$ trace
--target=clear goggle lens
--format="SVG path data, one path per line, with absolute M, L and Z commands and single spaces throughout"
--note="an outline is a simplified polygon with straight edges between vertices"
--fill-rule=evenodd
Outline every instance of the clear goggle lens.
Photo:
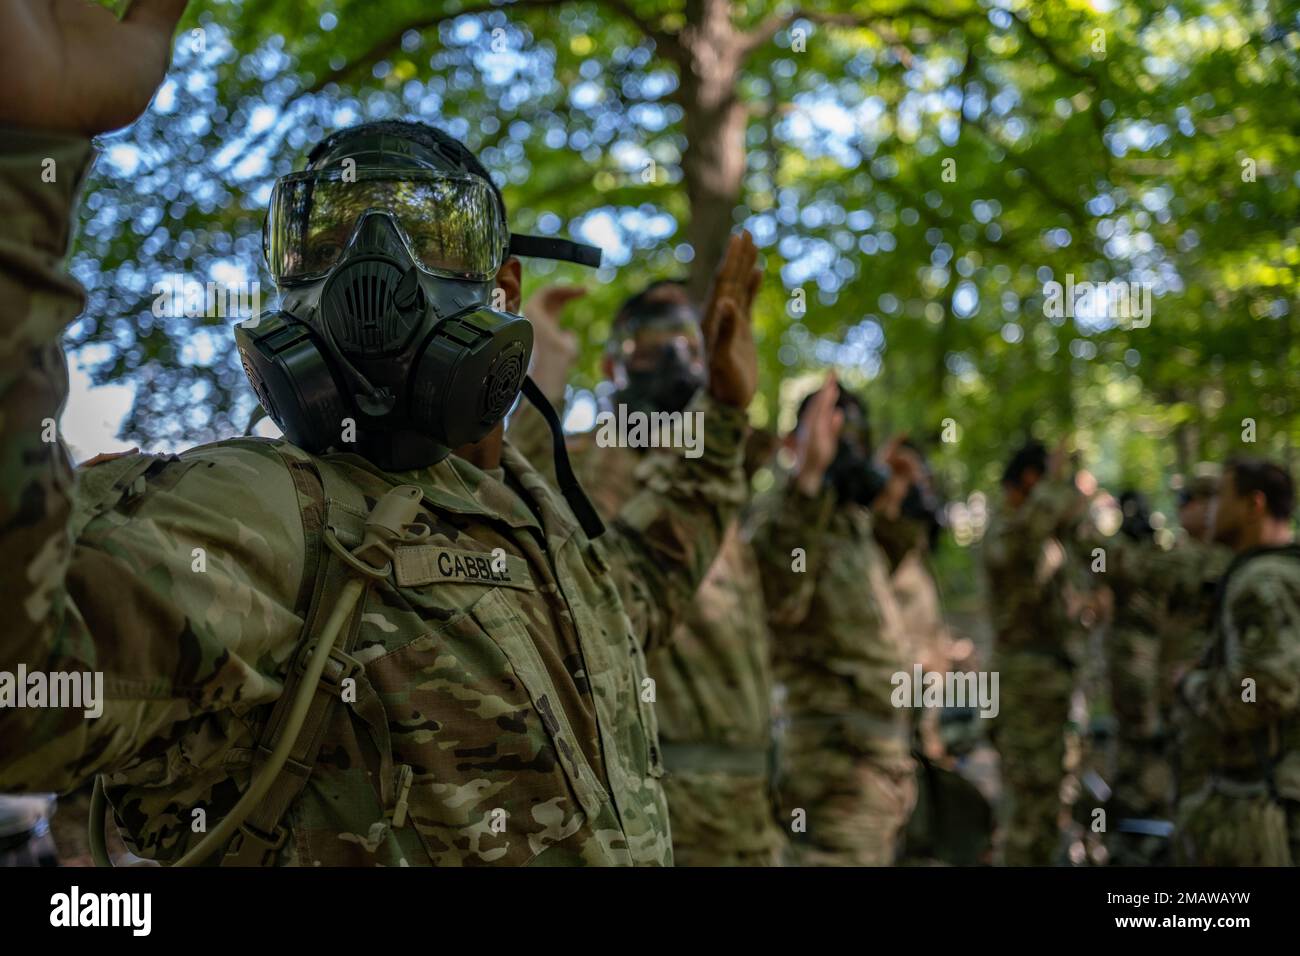
M 415 172 L 357 169 L 355 177 L 344 178 L 341 170 L 294 173 L 279 179 L 272 194 L 264 234 L 264 251 L 269 269 L 278 283 L 315 279 L 327 273 L 341 258 L 365 213 L 374 210 L 390 212 L 412 257 L 422 269 L 436 276 L 484 281 L 493 278 L 504 260 L 509 236 L 494 193 L 487 183 L 474 177 Z

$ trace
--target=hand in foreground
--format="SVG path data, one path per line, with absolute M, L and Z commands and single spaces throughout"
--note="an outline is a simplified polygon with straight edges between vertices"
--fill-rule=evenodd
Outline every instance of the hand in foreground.
M 17 127 L 94 135 L 132 123 L 145 109 L 163 79 L 170 59 L 173 34 L 188 0 L 136 0 L 120 22 L 108 9 L 85 0 L 7 0 L 0 4 L 0 123 Z

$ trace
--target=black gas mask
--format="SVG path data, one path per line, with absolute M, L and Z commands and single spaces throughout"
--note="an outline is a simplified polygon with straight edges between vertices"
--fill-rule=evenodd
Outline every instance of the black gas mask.
M 834 491 L 840 503 L 856 503 L 869 508 L 884 488 L 889 478 L 889 473 L 875 462 L 873 458 L 851 443 L 841 440 L 836 455 L 827 469 L 825 481 Z
M 317 149 L 307 170 L 280 178 L 272 195 L 263 238 L 267 264 L 282 292 L 279 308 L 235 328 L 242 363 L 261 404 L 289 440 L 310 452 L 354 451 L 384 469 L 398 471 L 432 466 L 458 447 L 482 440 L 498 425 L 524 388 L 533 340 L 531 324 L 493 298 L 497 271 L 510 253 L 599 265 L 599 250 L 567 241 L 510 235 L 501 201 L 487 180 L 449 145 L 403 135 L 402 124 L 378 124 L 345 132 Z M 548 404 L 548 421 L 559 422 Z
M 630 410 L 648 412 L 679 412 L 684 410 L 696 392 L 708 383 L 700 335 L 699 315 L 693 307 L 681 302 L 660 302 L 643 305 L 624 317 L 622 334 L 612 347 L 618 352 L 615 359 L 619 367 L 616 376 L 619 387 L 614 397 L 616 402 L 627 405 Z
M 919 535 L 924 537 L 928 548 L 932 553 L 936 551 L 947 523 L 943 500 L 933 491 L 914 482 L 908 489 L 900 506 L 900 516 L 916 526 Z
M 889 473 L 873 459 L 873 437 L 862 401 L 846 389 L 841 388 L 836 406 L 845 416 L 835 455 L 827 469 L 824 480 L 825 484 L 832 489 L 840 503 L 855 503 L 869 508 L 887 484 Z
M 1145 542 L 1154 539 L 1155 530 L 1152 524 L 1150 507 L 1145 496 L 1135 491 L 1125 491 L 1118 497 L 1122 516 L 1120 532 L 1132 541 Z

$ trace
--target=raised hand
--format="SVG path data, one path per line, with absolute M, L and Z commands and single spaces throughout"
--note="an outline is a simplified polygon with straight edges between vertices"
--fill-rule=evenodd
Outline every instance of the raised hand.
M 732 236 L 716 273 L 702 320 L 702 330 L 709 370 L 709 392 L 718 401 L 742 409 L 747 407 L 755 392 L 757 383 L 757 359 L 752 330 L 752 307 L 761 279 L 761 272 L 756 268 L 757 250 L 749 231 L 744 230 Z
M 528 299 L 523 308 L 523 313 L 533 326 L 534 342 L 530 374 L 547 397 L 556 405 L 562 399 L 569 374 L 578 355 L 578 343 L 576 335 L 561 325 L 559 317 L 568 303 L 587 294 L 587 288 L 577 285 L 548 285 L 541 288 Z
M 188 0 L 136 0 L 120 22 L 108 9 L 85 0 L 6 0 L 0 4 L 0 123 L 11 126 L 92 135 L 125 126 L 143 113 L 162 80 L 170 60 L 173 34 Z
M 900 433 L 891 437 L 876 458 L 888 469 L 889 477 L 884 487 L 871 505 L 872 511 L 877 511 L 892 519 L 897 517 L 903 501 L 912 484 L 923 484 L 925 480 L 925 469 L 919 454 L 913 449 L 905 445 L 907 433 Z
M 839 439 L 844 423 L 844 411 L 837 407 L 840 389 L 833 371 L 809 403 L 795 435 L 795 486 L 806 495 L 813 496 L 821 489 L 825 474 L 837 452 Z

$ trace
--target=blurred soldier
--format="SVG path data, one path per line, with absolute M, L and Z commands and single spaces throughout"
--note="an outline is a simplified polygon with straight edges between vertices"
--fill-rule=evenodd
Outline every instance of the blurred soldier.
M 950 668 L 950 635 L 944 620 L 940 593 L 931 565 L 931 556 L 940 539 L 943 519 L 942 503 L 933 490 L 928 464 L 913 443 L 906 441 L 902 445 L 916 453 L 922 477 L 908 488 L 896 518 L 892 519 L 878 512 L 873 514 L 873 534 L 889 562 L 891 586 L 899 609 L 903 633 L 908 641 L 909 663 L 920 663 L 924 672 L 947 672 Z M 933 757 L 941 755 L 942 743 L 939 737 L 939 710 L 930 709 L 913 712 L 912 718 L 924 752 Z
M 1231 555 L 1227 548 L 1208 541 L 1210 509 L 1216 482 L 1203 476 L 1178 491 L 1180 534 L 1169 551 L 1155 545 L 1144 498 L 1130 491 L 1120 496 L 1121 534 L 1111 538 L 1093 537 L 1090 544 L 1103 547 L 1106 557 L 1103 576 L 1112 590 L 1114 611 L 1105 646 L 1110 693 L 1116 725 L 1115 761 L 1108 842 L 1114 864 L 1141 865 L 1165 861 L 1177 787 L 1194 789 L 1203 779 L 1203 760 L 1197 754 L 1194 740 L 1180 739 L 1173 720 L 1174 686 L 1198 659 L 1209 639 L 1209 612 L 1217 580 Z
M 1050 455 L 1040 442 L 1031 442 L 1016 452 L 1002 475 L 1003 505 L 992 517 L 983 543 L 983 558 L 989 586 L 994 635 L 994 669 L 1000 673 L 1001 710 L 993 725 L 994 740 L 1001 757 L 1003 808 L 1001 832 L 1005 865 L 1051 865 L 1057 860 L 1066 725 L 1069 714 L 1075 664 L 1067 650 L 1076 625 L 1066 605 L 1071 573 L 1065 539 L 1087 501 L 1066 473 L 1067 460 L 1062 447 Z
M 12 611 L 0 636 L 0 672 L 26 674 L 20 693 L 59 685 L 62 700 L 0 707 L 0 788 L 64 792 L 98 775 L 134 852 L 168 862 L 244 865 L 670 864 L 672 857 L 653 712 L 641 699 L 645 647 L 666 640 L 707 570 L 742 500 L 741 444 L 757 372 L 749 321 L 757 253 L 748 234 L 733 237 L 703 321 L 710 384 L 695 399 L 705 430 L 700 458 L 662 457 L 608 535 L 573 481 L 558 490 L 503 440 L 502 419 L 522 386 L 533 337 L 519 310 L 520 254 L 591 259 L 573 244 L 510 234 L 503 200 L 483 166 L 464 145 L 426 125 L 386 121 L 335 132 L 311 151 L 306 169 L 277 181 L 266 222 L 267 262 L 284 294 L 278 310 L 235 329 L 242 360 L 258 395 L 287 440 L 231 439 L 171 456 L 128 453 L 74 473 L 53 429 L 69 388 L 60 337 L 85 300 L 63 268 L 77 187 L 92 153 L 88 136 L 132 120 L 161 82 L 182 2 L 139 0 L 121 23 L 98 5 L 45 0 L 0 8 L 0 195 L 7 225 L 0 239 L 0 435 L 7 453 L 0 474 L 0 572 Z M 75 704 L 73 692 L 95 678 L 103 689 Z M 38 80 L 57 61 L 60 83 Z
M 872 442 L 865 407 L 859 398 L 840 390 L 832 377 L 801 405 L 796 431 L 788 440 L 796 459 L 792 473 L 757 503 L 751 531 L 758 553 L 773 626 L 777 678 L 785 687 L 789 725 L 782 743 L 778 788 L 782 819 L 792 829 L 792 861 L 801 865 L 892 865 L 900 837 L 916 799 L 915 766 L 910 754 L 910 715 L 892 705 L 893 675 L 910 670 L 910 657 L 897 604 L 889 584 L 889 566 L 872 533 L 872 511 L 896 517 L 906 490 L 921 474 L 916 455 L 892 441 L 878 466 L 872 459 Z
M 1181 530 L 1169 554 L 1160 565 L 1165 582 L 1161 624 L 1160 707 L 1163 723 L 1169 727 L 1178 681 L 1194 667 L 1209 643 L 1211 628 L 1210 614 L 1218 581 L 1233 556 L 1230 548 L 1213 540 L 1213 511 L 1218 479 L 1207 474 L 1192 478 L 1178 493 L 1178 518 Z
M 939 864 L 972 865 L 987 862 L 993 822 L 990 804 L 973 784 L 962 775 L 959 757 L 964 757 L 970 743 L 978 741 L 981 721 L 975 707 L 965 708 L 927 708 L 910 711 L 913 749 L 917 765 L 917 802 L 906 829 L 904 865 Z M 908 645 L 909 665 L 919 664 L 923 672 L 945 674 L 959 666 L 972 670 L 973 661 L 954 660 L 954 639 L 944 618 L 942 601 L 931 560 L 944 528 L 943 503 L 934 489 L 930 468 L 916 445 L 909 440 L 902 444 L 917 453 L 921 478 L 910 485 L 895 519 L 873 510 L 873 532 L 891 566 L 890 580 Z M 976 732 L 969 741 L 961 741 L 960 754 L 947 752 L 942 727 L 945 721 L 950 730 L 964 718 L 966 727 Z
M 1110 857 L 1117 865 L 1140 865 L 1155 861 L 1165 843 L 1154 830 L 1166 816 L 1173 775 L 1165 760 L 1159 711 L 1160 624 L 1163 608 L 1155 566 L 1159 554 L 1146 497 L 1130 489 L 1120 494 L 1118 502 L 1122 516 L 1119 532 L 1122 537 L 1105 574 L 1114 599 L 1113 615 L 1103 643 L 1111 708 L 1115 720 L 1114 773 L 1108 823 Z
M 784 838 L 775 821 L 770 797 L 771 711 L 771 648 L 761 587 L 752 548 L 731 524 L 718 555 L 669 646 L 651 652 L 646 663 L 654 684 L 644 689 L 658 721 L 676 866 L 774 865 Z M 681 282 L 659 281 L 627 300 L 615 317 L 602 364 L 606 376 L 616 387 L 608 412 L 616 419 L 625 412 L 681 414 L 707 378 L 698 312 Z M 612 518 L 642 486 L 647 449 L 599 443 L 597 430 L 569 437 L 569 456 L 580 479 L 602 514 Z M 535 411 L 524 407 L 512 418 L 508 433 L 512 444 L 541 461 L 549 451 L 549 431 Z M 550 287 L 532 298 L 524 310 L 543 338 L 558 339 L 558 307 L 574 295 L 571 287 Z M 571 351 L 564 348 L 538 353 L 533 374 L 561 399 Z M 751 456 L 746 468 L 751 474 L 762 454 Z
M 1180 799 L 1175 847 L 1180 862 L 1212 866 L 1255 865 L 1293 865 L 1300 861 L 1300 555 L 1291 526 L 1296 498 L 1291 474 L 1274 463 L 1244 458 L 1228 462 L 1221 478 L 1215 508 L 1214 537 L 1236 553 L 1220 581 L 1212 611 L 1213 630 L 1210 644 L 1196 667 L 1181 681 L 1178 691 L 1189 734 L 1198 740 L 1209 760 L 1208 779 L 1197 791 Z

